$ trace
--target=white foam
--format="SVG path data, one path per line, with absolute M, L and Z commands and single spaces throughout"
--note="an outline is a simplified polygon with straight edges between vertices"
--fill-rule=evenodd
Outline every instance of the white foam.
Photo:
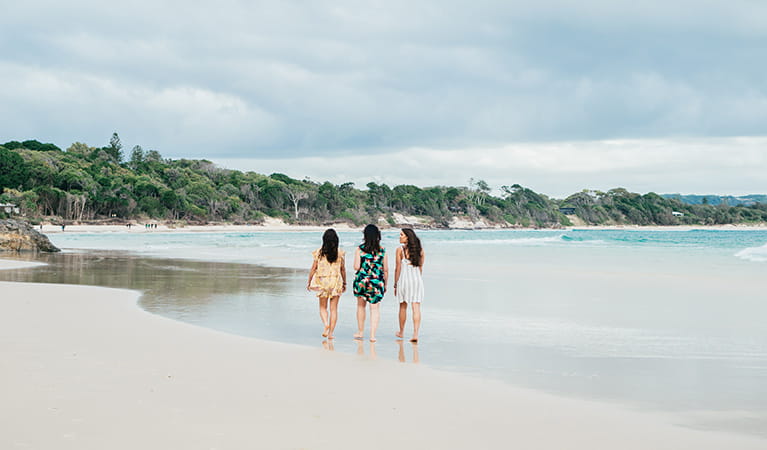
M 756 262 L 767 262 L 767 244 L 760 247 L 752 247 L 744 249 L 736 253 L 735 256 L 742 259 L 749 261 Z
M 608 245 L 607 241 L 599 239 L 579 240 L 569 238 L 564 234 L 555 236 L 537 237 L 529 237 L 510 239 L 470 239 L 448 240 L 441 240 L 431 241 L 430 244 L 451 245 L 508 245 L 531 246 L 558 244 L 586 246 L 603 245 Z
M 444 240 L 432 241 L 432 243 L 455 245 L 459 244 L 464 245 L 466 244 L 471 245 L 529 245 L 552 243 L 559 243 L 564 242 L 563 237 L 565 235 L 557 235 L 559 236 L 554 236 L 531 238 L 501 239 L 476 239 L 454 240 Z

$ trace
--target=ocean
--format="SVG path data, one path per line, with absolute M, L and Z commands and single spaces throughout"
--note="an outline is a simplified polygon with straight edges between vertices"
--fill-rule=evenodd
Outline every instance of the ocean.
M 767 230 L 569 230 L 418 231 L 426 252 L 424 275 L 426 287 L 420 342 L 416 345 L 396 340 L 397 305 L 391 294 L 384 299 L 377 343 L 354 341 L 356 301 L 349 291 L 341 298 L 335 342 L 323 340 L 315 296 L 305 289 L 312 251 L 321 244 L 321 232 L 233 232 L 59 233 L 48 236 L 65 253 L 35 257 L 49 266 L 0 272 L 3 280 L 92 284 L 143 290 L 140 306 L 154 314 L 234 334 L 432 366 L 562 395 L 618 403 L 634 408 L 678 414 L 681 422 L 693 426 L 767 435 Z M 346 252 L 350 280 L 353 250 L 363 237 L 360 231 L 339 231 L 341 246 Z M 393 256 L 399 230 L 384 231 L 383 244 Z

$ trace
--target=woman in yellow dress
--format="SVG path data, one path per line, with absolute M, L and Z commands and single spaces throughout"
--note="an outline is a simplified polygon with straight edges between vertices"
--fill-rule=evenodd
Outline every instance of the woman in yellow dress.
M 345 252 L 338 248 L 339 241 L 337 233 L 332 228 L 324 231 L 322 247 L 313 252 L 313 263 L 311 268 L 307 285 L 308 290 L 315 291 L 319 301 L 320 316 L 324 327 L 322 336 L 330 339 L 334 338 L 333 334 L 337 321 L 337 313 L 338 301 L 341 294 L 346 291 Z

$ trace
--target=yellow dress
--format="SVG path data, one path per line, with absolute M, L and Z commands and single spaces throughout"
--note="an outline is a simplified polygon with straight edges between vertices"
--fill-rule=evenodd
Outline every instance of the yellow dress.
M 321 249 L 316 249 L 312 254 L 314 259 L 317 263 L 317 267 L 310 283 L 310 289 L 317 292 L 317 297 L 331 297 L 340 296 L 343 291 L 343 277 L 341 271 L 341 262 L 344 258 L 345 252 L 339 248 L 338 252 L 338 256 L 335 262 L 330 264 L 325 257 L 319 257 Z

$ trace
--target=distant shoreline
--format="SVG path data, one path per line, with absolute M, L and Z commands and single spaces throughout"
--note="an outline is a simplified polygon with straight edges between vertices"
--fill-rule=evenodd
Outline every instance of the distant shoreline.
M 123 224 L 80 224 L 66 225 L 63 232 L 102 233 L 157 233 L 190 232 L 290 232 L 323 231 L 329 228 L 333 228 L 339 231 L 361 231 L 363 227 L 354 226 L 347 223 L 339 223 L 324 225 L 293 225 L 274 219 L 263 224 L 244 225 L 240 224 L 222 223 L 202 225 L 177 225 L 157 223 L 156 228 L 147 228 L 142 224 L 132 224 L 131 228 Z M 515 231 L 570 231 L 574 230 L 609 231 L 619 230 L 626 231 L 689 231 L 693 230 L 748 231 L 760 231 L 767 230 L 767 224 L 760 224 L 692 225 L 672 225 L 668 226 L 650 225 L 646 226 L 636 225 L 593 225 L 571 226 L 559 228 L 518 228 L 487 226 L 479 227 L 461 227 L 439 228 L 421 227 L 417 224 L 413 225 L 415 229 L 457 231 L 500 231 L 504 230 Z M 53 234 L 62 233 L 61 225 L 44 223 L 41 230 L 39 225 L 34 228 L 46 234 Z M 392 226 L 379 224 L 382 229 L 399 229 L 398 225 Z

